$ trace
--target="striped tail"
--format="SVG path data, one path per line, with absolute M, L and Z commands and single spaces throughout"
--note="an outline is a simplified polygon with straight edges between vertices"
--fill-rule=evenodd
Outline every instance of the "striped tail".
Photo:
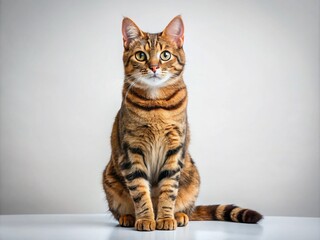
M 234 205 L 208 205 L 206 206 L 196 206 L 194 210 L 190 216 L 189 217 L 191 221 L 207 221 L 211 220 L 228 221 L 243 223 L 256 223 L 262 219 L 263 217 L 261 214 L 253 210 L 241 208 Z

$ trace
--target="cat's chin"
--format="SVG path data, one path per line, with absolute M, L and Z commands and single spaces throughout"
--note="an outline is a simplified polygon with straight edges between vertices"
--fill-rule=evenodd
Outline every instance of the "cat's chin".
M 144 86 L 148 88 L 160 88 L 165 86 L 168 81 L 171 77 L 169 74 L 164 77 L 154 76 L 150 77 L 142 78 L 139 79 L 141 83 L 143 83 Z

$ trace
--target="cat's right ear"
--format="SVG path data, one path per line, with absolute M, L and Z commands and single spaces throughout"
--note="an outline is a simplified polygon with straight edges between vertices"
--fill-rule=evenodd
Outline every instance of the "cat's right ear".
M 180 48 L 183 46 L 184 38 L 184 25 L 180 14 L 173 19 L 171 21 L 167 26 L 163 32 L 163 35 L 168 37 L 172 42 L 176 43 L 179 48 Z
M 129 18 L 125 17 L 122 22 L 122 28 L 123 40 L 123 44 L 125 49 L 128 49 L 130 44 L 132 41 L 133 40 L 139 37 L 143 36 L 143 33 L 137 25 Z

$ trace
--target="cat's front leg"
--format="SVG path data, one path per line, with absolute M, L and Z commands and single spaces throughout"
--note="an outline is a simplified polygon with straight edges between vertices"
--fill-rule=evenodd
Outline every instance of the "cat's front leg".
M 135 229 L 142 231 L 151 231 L 155 230 L 156 222 L 155 224 L 153 207 L 150 195 L 150 190 L 146 166 L 143 152 L 140 148 L 136 147 L 132 147 L 128 145 L 125 145 L 125 151 L 126 153 L 120 165 L 121 170 L 126 182 L 126 184 L 133 202 L 135 210 Z
M 166 157 L 165 163 L 161 170 L 159 174 L 158 182 L 159 190 L 159 195 L 157 211 L 156 228 L 160 230 L 173 230 L 177 228 L 177 221 L 175 220 L 174 211 L 175 202 L 177 197 L 179 185 L 180 173 L 181 167 L 181 163 L 179 159 L 181 155 L 181 147 L 179 147 L 172 149 L 167 152 Z

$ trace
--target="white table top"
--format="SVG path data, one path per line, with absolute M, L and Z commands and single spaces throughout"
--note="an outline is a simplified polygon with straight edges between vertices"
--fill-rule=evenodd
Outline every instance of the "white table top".
M 270 240 L 276 239 L 283 240 L 291 240 L 295 239 L 304 240 L 320 240 L 320 218 L 282 217 L 266 217 L 258 224 L 244 224 L 225 222 L 212 221 L 202 222 L 190 222 L 188 226 L 179 228 L 175 231 L 164 231 L 142 232 L 135 231 L 133 228 L 125 228 L 119 227 L 116 221 L 112 218 L 110 214 L 79 214 L 71 215 L 0 215 L 0 240 L 20 240 L 18 239 L 29 240 L 47 239 L 45 240 L 75 239 L 80 240 L 84 239 L 97 240 L 101 239 L 106 240 L 110 239 L 113 240 L 119 239 L 124 240 L 128 239 L 133 240 L 146 240 L 150 239 L 155 240 L 163 240 L 176 239 L 187 240 L 191 239 L 208 240 L 232 239 L 239 240 L 263 239 Z

